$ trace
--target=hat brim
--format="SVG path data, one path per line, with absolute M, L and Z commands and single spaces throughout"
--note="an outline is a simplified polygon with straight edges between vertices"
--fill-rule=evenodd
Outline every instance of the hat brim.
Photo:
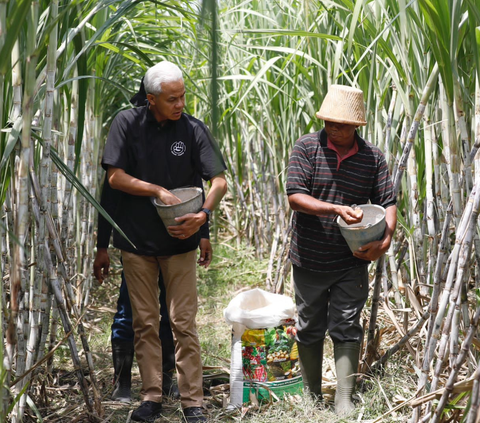
M 316 112 L 316 117 L 325 121 L 329 121 L 338 123 L 347 124 L 358 126 L 366 126 L 368 122 L 364 121 L 356 121 L 341 119 L 335 117 L 331 117 L 324 115 L 319 112 Z

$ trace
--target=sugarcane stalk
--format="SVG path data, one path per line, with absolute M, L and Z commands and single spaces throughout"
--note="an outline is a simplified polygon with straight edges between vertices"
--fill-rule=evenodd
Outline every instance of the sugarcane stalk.
M 6 19 L 8 0 L 0 0 L 0 51 L 3 47 L 5 42 L 6 37 L 7 25 Z M 5 74 L 2 72 L 0 72 L 0 99 L 4 99 L 4 92 Z M 4 123 L 4 102 L 0 100 L 0 123 Z M 0 142 L 4 141 L 3 140 L 3 134 L 0 134 Z M 2 403 L 0 396 L 0 404 Z
M 60 249 L 60 254 L 57 258 L 58 262 L 58 268 L 62 277 L 68 297 L 70 306 L 78 322 L 77 327 L 85 354 L 90 373 L 91 384 L 96 410 L 99 415 L 103 415 L 100 396 L 98 390 L 96 381 L 94 364 L 81 316 L 75 301 L 75 296 L 62 259 L 63 257 Z M 33 171 L 31 176 L 32 180 L 33 190 L 37 198 L 41 195 L 38 182 Z M 51 240 L 58 239 L 58 236 L 53 225 L 48 225 L 48 227 L 51 232 L 49 237 Z M 58 277 L 55 269 L 50 269 L 50 272 L 55 271 L 55 276 L 53 281 L 56 285 L 58 282 Z M 46 265 L 52 265 L 50 255 Z M 64 327 L 67 334 L 69 330 L 65 326 L 65 321 Z M 59 307 L 60 314 L 62 312 L 61 306 Z M 75 357 L 71 357 L 75 362 Z M 57 300 L 57 307 L 58 305 L 58 298 Z
M 425 312 L 421 317 L 415 324 L 395 345 L 390 348 L 381 356 L 379 360 L 372 365 L 372 372 L 376 372 L 386 363 L 388 359 L 401 349 L 404 345 L 405 346 L 410 339 L 419 332 L 427 320 L 429 316 L 429 312 Z
M 34 276 L 32 276 L 29 291 L 29 309 L 28 330 L 26 350 L 25 364 L 22 367 L 17 360 L 17 379 L 19 374 L 27 374 L 27 376 L 20 379 L 18 388 L 21 389 L 25 384 L 29 383 L 32 375 L 29 371 L 32 367 L 37 357 L 38 352 L 37 348 L 41 330 L 42 308 L 43 303 L 42 299 L 43 286 L 45 282 L 46 273 L 43 266 L 40 264 L 34 268 Z M 43 257 L 44 251 L 43 246 L 43 242 L 38 242 L 38 239 L 45 240 L 45 228 L 40 226 L 41 214 L 39 206 L 35 196 L 31 194 L 30 200 L 32 211 L 39 229 L 38 236 L 34 244 L 38 251 L 38 257 Z M 26 399 L 26 394 L 20 398 L 18 416 L 23 416 Z M 34 166 L 33 149 L 30 149 L 30 158 L 29 169 L 31 174 L 34 170 Z M 30 256 L 35 257 L 36 251 L 32 248 L 33 252 Z
M 13 106 L 11 118 L 13 122 L 20 116 L 22 115 L 22 76 L 19 41 L 17 40 L 14 45 L 11 56 L 12 64 L 12 79 L 13 101 Z
M 391 163 L 390 159 L 392 126 L 393 116 L 396 104 L 397 94 L 397 90 L 394 84 L 392 87 L 392 96 L 389 107 L 387 116 L 387 120 L 385 128 L 385 139 L 384 144 L 385 142 L 384 150 L 385 156 L 387 163 Z
M 39 3 L 33 2 L 31 6 L 30 13 L 27 20 L 28 26 L 26 41 L 26 52 L 25 85 L 22 109 L 23 125 L 21 140 L 20 159 L 18 173 L 18 212 L 15 233 L 19 241 L 14 247 L 14 257 L 15 261 L 12 284 L 12 317 L 20 320 L 17 325 L 17 334 L 23 334 L 23 317 L 20 313 L 22 305 L 23 296 L 26 288 L 26 253 L 25 246 L 29 221 L 29 214 L 28 173 L 31 144 L 31 130 L 34 113 L 33 107 L 36 63 L 38 58 L 35 45 L 38 19 Z M 25 369 L 24 344 L 23 337 L 18 337 L 16 375 L 23 374 Z M 12 415 L 12 423 L 22 420 L 26 398 L 23 394 L 19 402 L 15 405 Z M 15 386 L 15 393 L 20 393 L 24 385 L 22 384 Z
M 475 113 L 474 111 L 475 119 L 475 140 L 474 144 L 470 153 L 470 159 L 471 161 L 475 160 L 476 165 L 477 163 L 477 152 L 480 147 L 480 83 L 477 77 L 475 87 Z M 477 173 L 479 170 L 477 166 L 475 166 L 475 172 Z
M 83 162 L 85 164 L 84 179 L 84 186 L 90 187 L 90 192 L 95 199 L 96 197 L 97 181 L 96 174 L 97 176 L 98 151 L 95 140 L 96 133 L 95 128 L 96 121 L 94 111 L 95 86 L 95 82 L 92 78 L 89 82 L 87 106 L 85 152 Z M 79 306 L 81 311 L 88 306 L 90 298 L 90 290 L 92 286 L 92 262 L 91 258 L 94 247 L 94 238 L 93 233 L 95 214 L 95 210 L 89 203 L 85 201 L 86 212 L 85 215 L 85 233 L 81 236 L 85 239 L 85 243 L 81 243 L 86 247 L 82 251 L 82 272 L 84 279 L 82 294 L 82 304 Z
M 398 194 L 400 187 L 401 179 L 406 168 L 406 164 L 411 151 L 413 147 L 415 138 L 417 133 L 420 122 L 423 117 L 426 104 L 434 88 L 439 72 L 438 64 L 435 64 L 424 89 L 411 126 L 408 135 L 399 164 L 394 180 L 394 188 L 396 193 Z
M 47 270 L 43 268 L 46 262 L 43 256 L 45 254 L 50 254 L 50 250 L 42 248 L 49 245 L 49 232 L 46 228 L 51 215 L 52 206 L 51 202 L 52 180 L 52 170 L 50 154 L 52 143 L 53 112 L 55 89 L 56 63 L 56 48 L 58 37 L 58 24 L 54 24 L 49 35 L 49 43 L 47 49 L 47 65 L 42 135 L 44 145 L 43 145 L 39 177 L 41 193 L 40 196 L 42 202 L 40 206 L 41 217 L 39 223 L 40 239 L 46 239 L 45 244 L 40 243 L 39 250 L 39 261 L 38 265 L 42 270 L 45 278 L 40 295 L 42 296 L 42 328 L 39 345 L 41 346 L 38 352 L 38 360 L 42 359 L 45 351 L 43 347 L 46 343 L 49 327 L 51 300 L 51 295 L 49 294 Z M 52 0 L 50 4 L 50 17 L 53 22 L 58 14 L 58 0 Z
M 477 362 L 476 369 L 472 377 L 474 381 L 472 391 L 471 398 L 471 402 L 470 409 L 467 416 L 466 423 L 476 423 L 478 420 L 478 415 L 480 403 L 480 363 Z
M 382 278 L 385 266 L 385 259 L 383 255 L 376 261 L 376 271 L 375 276 L 374 287 L 372 295 L 372 304 L 371 308 L 369 326 L 367 340 L 367 345 L 371 343 L 375 336 L 376 323 L 378 315 L 379 304 Z M 387 298 L 384 299 L 387 301 Z
M 470 154 L 467 153 L 470 145 L 470 138 L 467 129 L 465 118 L 465 114 L 464 105 L 460 83 L 458 78 L 457 71 L 455 71 L 454 80 L 454 96 L 455 94 L 454 106 L 456 130 L 457 135 L 456 138 L 459 139 L 459 150 L 460 148 L 459 156 L 461 156 L 464 167 L 465 168 L 463 173 L 466 192 L 469 192 L 473 184 Z
M 431 353 L 433 352 L 436 346 L 437 340 L 439 337 L 439 332 L 443 322 L 445 312 L 452 288 L 462 241 L 467 229 L 466 225 L 470 216 L 473 205 L 473 200 L 476 187 L 474 186 L 470 195 L 470 198 L 457 228 L 455 245 L 451 254 L 451 261 L 445 286 L 442 293 L 435 322 L 433 326 L 432 335 L 430 339 L 428 348 Z
M 466 336 L 463 342 L 460 354 L 456 358 L 443 392 L 431 421 L 432 423 L 436 423 L 440 421 L 442 413 L 451 394 L 459 372 L 468 355 L 472 342 L 474 336 L 475 336 L 479 322 L 480 316 L 480 308 L 478 306 Z
M 58 311 L 64 328 L 65 334 L 70 334 L 68 337 L 68 342 L 75 372 L 81 389 L 86 407 L 90 412 L 94 412 L 88 394 L 88 386 L 81 364 L 74 338 L 72 332 L 72 328 L 65 305 L 65 301 L 62 294 L 61 284 L 56 276 L 53 264 L 49 255 L 46 255 L 45 258 L 47 262 L 46 268 L 54 272 L 49 275 L 50 283 L 55 298 Z
M 458 311 L 461 300 L 460 293 L 461 287 L 464 282 L 464 276 L 468 262 L 468 258 L 471 247 L 474 229 L 476 226 L 480 204 L 480 191 L 477 190 L 477 185 L 480 181 L 476 181 L 471 193 L 469 200 L 470 207 L 465 209 L 468 211 L 469 224 L 464 236 L 462 237 L 459 257 L 455 266 L 451 265 L 450 269 L 456 268 L 456 279 L 455 284 L 449 299 L 450 304 L 447 315 L 444 321 L 442 336 L 439 348 L 437 361 L 433 378 L 432 379 L 431 389 L 435 391 L 441 371 L 442 370 L 446 354 L 447 344 L 449 337 L 458 337 L 458 326 L 452 328 L 452 323 L 455 312 Z
M 424 131 L 423 130 L 424 137 L 425 163 L 426 198 L 426 216 L 428 235 L 433 242 L 436 238 L 435 217 L 435 199 L 433 185 L 433 177 L 434 173 L 433 164 L 434 160 L 433 153 L 433 137 L 434 127 L 431 123 L 429 116 L 429 106 L 427 106 L 425 115 L 426 117 Z M 436 243 L 432 242 L 433 249 L 436 247 Z
M 288 246 L 289 246 L 288 239 L 290 235 L 292 227 L 291 222 L 293 215 L 292 213 L 289 218 L 284 220 L 290 222 L 287 228 L 284 229 L 283 233 L 284 233 L 281 245 L 282 245 L 282 250 L 278 256 L 277 263 L 277 270 L 275 279 L 274 284 L 276 293 L 283 294 L 284 292 L 285 269 L 283 269 L 282 263 L 285 263 L 285 259 Z
M 460 167 L 458 153 L 459 148 L 455 136 L 454 121 L 453 117 L 452 106 L 449 102 L 443 84 L 440 85 L 441 108 L 447 116 L 443 118 L 441 125 L 444 142 L 443 154 L 447 163 L 447 169 L 449 177 L 449 192 L 453 203 L 454 219 L 457 224 L 462 211 L 462 204 L 460 196 Z
M 277 225 L 274 236 L 271 248 L 270 256 L 267 268 L 267 273 L 266 284 L 267 290 L 272 291 L 274 290 L 275 284 L 274 284 L 272 275 L 273 271 L 273 265 L 280 235 L 280 227 Z
M 452 214 L 453 205 L 450 203 L 446 216 L 438 250 L 438 254 L 434 276 L 434 284 L 431 299 L 429 306 L 429 315 L 428 330 L 426 338 L 427 341 L 431 339 L 434 326 L 435 319 L 437 315 L 438 307 L 438 299 L 441 291 L 442 271 L 446 257 L 446 244 L 449 231 L 449 227 Z M 430 344 L 426 342 L 421 373 L 418 383 L 417 396 L 421 396 L 428 379 L 428 373 L 430 368 L 430 364 L 433 359 L 434 352 L 429 349 Z M 412 420 L 417 422 L 420 411 L 420 408 L 416 407 L 413 412 Z

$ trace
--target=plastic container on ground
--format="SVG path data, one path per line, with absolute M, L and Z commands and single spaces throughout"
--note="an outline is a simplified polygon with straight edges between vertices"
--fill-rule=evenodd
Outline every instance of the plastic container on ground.
M 386 225 L 385 217 L 386 213 L 385 209 L 378 205 L 367 204 L 356 206 L 362 209 L 363 217 L 360 223 L 348 225 L 339 215 L 336 220 L 341 232 L 352 252 L 356 251 L 362 246 L 370 242 L 381 239 L 383 237 Z

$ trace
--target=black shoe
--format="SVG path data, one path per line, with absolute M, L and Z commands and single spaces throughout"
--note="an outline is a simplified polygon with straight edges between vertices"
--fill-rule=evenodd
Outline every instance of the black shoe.
M 134 421 L 153 422 L 157 419 L 161 417 L 162 405 L 161 403 L 150 401 L 143 401 L 139 407 L 132 413 L 131 419 Z
M 183 408 L 183 412 L 186 422 L 191 423 L 202 422 L 206 422 L 207 420 L 204 416 L 201 407 L 188 407 L 184 409 Z

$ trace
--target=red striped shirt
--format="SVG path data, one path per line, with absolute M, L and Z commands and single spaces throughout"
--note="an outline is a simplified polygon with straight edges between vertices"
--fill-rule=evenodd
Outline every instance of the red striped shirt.
M 342 205 L 365 204 L 369 202 L 387 207 L 397 203 L 388 169 L 384 156 L 379 148 L 365 141 L 356 133 L 356 141 L 359 149 L 355 154 L 343 158 L 339 164 L 337 152 L 328 148 L 326 132 L 323 130 L 319 132 L 302 136 L 296 143 L 290 157 L 287 184 L 287 194 L 304 193 L 326 202 Z M 294 265 L 318 272 L 345 270 L 369 263 L 354 257 L 335 223 L 335 216 L 314 216 L 299 212 L 294 212 L 293 227 L 290 251 L 290 259 Z

